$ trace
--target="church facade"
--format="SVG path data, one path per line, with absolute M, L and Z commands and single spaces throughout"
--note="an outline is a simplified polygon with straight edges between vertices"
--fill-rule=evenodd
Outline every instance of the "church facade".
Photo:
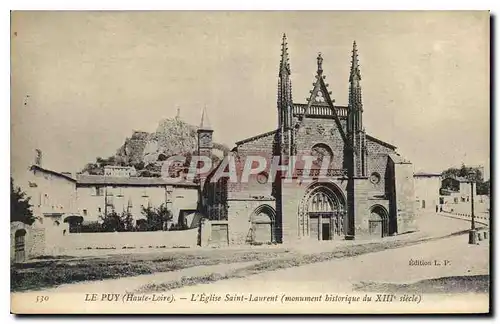
M 236 147 L 229 153 L 237 162 L 244 161 L 252 156 L 262 156 L 269 161 L 278 155 L 281 166 L 290 166 L 295 157 L 312 157 L 312 170 L 299 164 L 295 165 L 291 182 L 287 180 L 282 171 L 275 177 L 271 176 L 269 168 L 249 177 L 249 181 L 241 182 L 230 181 L 226 176 L 213 182 L 214 172 L 203 178 L 200 193 L 200 208 L 207 220 L 202 228 L 208 245 L 285 243 L 301 240 L 337 240 L 361 238 L 379 238 L 404 233 L 415 229 L 413 166 L 396 152 L 395 146 L 369 135 L 363 125 L 363 105 L 361 87 L 361 76 L 356 43 L 354 41 L 349 79 L 349 99 L 347 105 L 337 105 L 331 95 L 323 71 L 323 59 L 320 53 L 317 58 L 317 70 L 310 96 L 305 104 L 292 101 L 291 71 L 285 34 L 282 45 L 278 77 L 277 111 L 278 121 L 275 130 L 236 142 Z M 213 129 L 203 124 L 198 131 L 199 155 L 210 155 Z M 322 170 L 313 168 L 321 165 Z

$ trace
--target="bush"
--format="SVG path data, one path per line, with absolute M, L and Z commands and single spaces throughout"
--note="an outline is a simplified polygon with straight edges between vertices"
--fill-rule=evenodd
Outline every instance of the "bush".
M 146 208 L 142 207 L 142 213 L 146 218 L 146 227 L 148 231 L 152 231 L 167 230 L 166 226 L 168 221 L 172 220 L 172 212 L 167 208 L 166 204 L 162 204 L 156 208 L 149 206 Z
M 81 227 L 81 232 L 84 233 L 91 233 L 100 232 L 104 232 L 102 225 L 98 222 L 91 222 L 93 223 L 82 224 Z

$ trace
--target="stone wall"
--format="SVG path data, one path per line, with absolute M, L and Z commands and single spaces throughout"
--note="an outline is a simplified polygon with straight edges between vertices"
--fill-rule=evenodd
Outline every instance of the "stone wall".
M 229 245 L 242 244 L 247 244 L 247 240 L 251 226 L 251 214 L 260 206 L 267 205 L 275 210 L 275 200 L 268 198 L 270 199 L 238 199 L 228 200 L 228 213 L 229 237 Z
M 363 238 L 370 236 L 369 229 L 369 222 L 371 211 L 375 206 L 382 206 L 387 212 L 388 218 L 392 217 L 389 212 L 389 200 L 387 199 L 378 197 L 380 190 L 376 186 L 366 179 L 354 179 L 355 201 L 355 238 Z M 391 232 L 386 234 L 392 234 Z
M 175 231 L 134 232 L 91 233 L 73 233 L 64 236 L 61 242 L 61 246 L 65 248 L 60 253 L 77 250 L 90 249 L 106 249 L 147 248 L 157 248 L 161 247 L 165 248 L 182 247 L 195 247 L 198 243 L 198 236 L 199 228 L 189 230 Z
M 410 231 L 416 230 L 415 213 L 415 196 L 413 174 L 413 165 L 408 163 L 395 163 L 394 166 L 395 194 L 397 210 L 397 216 L 398 232 L 399 234 Z
M 10 260 L 13 261 L 15 257 L 15 234 L 18 230 L 25 231 L 25 254 L 26 260 L 31 258 L 45 254 L 45 229 L 42 227 L 32 226 L 25 224 L 21 222 L 10 222 Z
M 317 144 L 327 144 L 333 153 L 333 156 L 329 168 L 336 169 L 340 169 L 344 168 L 344 142 L 339 131 L 334 119 L 318 118 L 306 118 L 302 126 L 298 130 L 296 138 L 297 154 L 299 157 L 303 155 L 310 155 L 312 147 Z
M 199 245 L 203 247 L 221 247 L 225 246 L 227 242 L 218 238 L 212 237 L 213 227 L 218 226 L 223 226 L 228 230 L 224 234 L 226 239 L 230 234 L 228 221 L 224 220 L 215 220 L 203 219 L 200 226 L 199 231 Z
M 439 198 L 441 183 L 440 176 L 414 176 L 415 191 L 416 207 L 418 211 L 436 211 L 436 208 L 439 204 Z
M 378 154 L 382 153 L 387 154 L 391 154 L 395 153 L 394 149 L 390 148 L 375 141 L 371 140 L 367 138 L 366 142 L 367 146 L 368 154 Z

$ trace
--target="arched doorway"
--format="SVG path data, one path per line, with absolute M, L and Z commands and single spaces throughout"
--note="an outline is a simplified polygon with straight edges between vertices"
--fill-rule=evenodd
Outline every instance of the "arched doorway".
M 345 231 L 344 225 L 346 216 L 345 207 L 345 201 L 341 192 L 334 184 L 323 184 L 317 183 L 309 188 L 301 204 L 299 212 L 299 227 L 303 236 L 318 240 L 331 240 L 337 237 L 344 237 Z
M 15 262 L 24 262 L 26 257 L 25 250 L 25 242 L 26 230 L 22 229 L 20 229 L 15 232 Z
M 379 205 L 375 205 L 370 209 L 369 226 L 369 235 L 376 237 L 384 237 L 388 235 L 389 229 L 388 214 L 385 208 Z
M 66 217 L 65 217 L 63 222 L 68 223 L 69 225 L 69 233 L 80 233 L 81 231 L 82 224 L 83 220 L 83 217 L 78 215 L 70 215 Z
M 273 243 L 275 240 L 274 230 L 275 228 L 275 212 L 273 208 L 267 205 L 261 205 L 254 210 L 250 217 L 250 224 L 251 222 L 249 233 L 247 238 L 247 242 L 251 244 L 260 244 Z

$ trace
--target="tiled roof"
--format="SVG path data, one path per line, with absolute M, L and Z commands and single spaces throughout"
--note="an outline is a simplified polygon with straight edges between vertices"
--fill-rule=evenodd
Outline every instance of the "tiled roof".
M 70 181 L 76 181 L 75 179 L 67 174 L 62 173 L 47 169 L 44 168 L 38 165 L 32 165 L 30 168 L 30 170 L 36 170 L 47 173 L 64 178 Z
M 88 175 L 79 174 L 77 177 L 77 185 L 119 185 L 142 186 L 163 186 L 167 185 L 182 186 L 192 186 L 194 187 L 199 186 L 195 183 L 184 180 L 177 182 L 174 180 L 169 180 L 158 177 L 116 177 L 112 176 L 92 175 Z

